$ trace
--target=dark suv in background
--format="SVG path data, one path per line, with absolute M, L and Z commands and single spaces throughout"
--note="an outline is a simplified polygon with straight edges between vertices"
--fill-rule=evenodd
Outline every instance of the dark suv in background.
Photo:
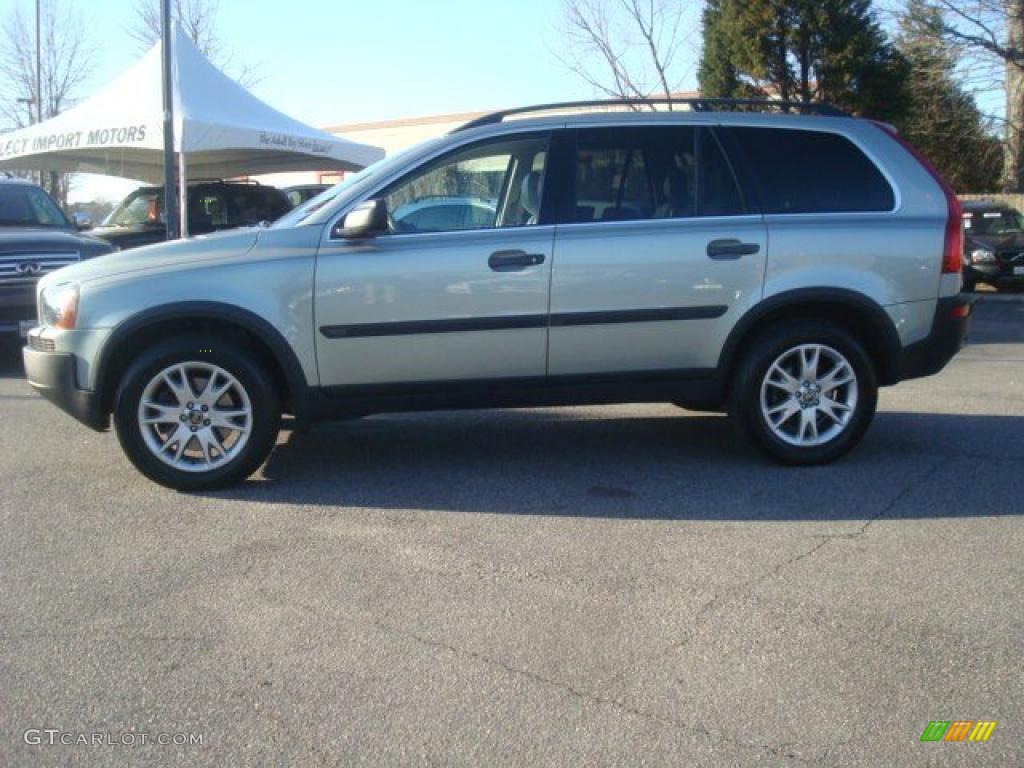
M 973 201 L 963 203 L 963 212 L 965 232 L 964 277 L 964 290 L 973 290 L 977 283 L 982 282 L 993 286 L 1024 285 L 1024 215 L 1009 205 L 992 201 Z
M 36 285 L 39 278 L 61 267 L 115 250 L 110 244 L 100 239 L 78 233 L 61 208 L 42 188 L 25 180 L 0 178 L 0 333 L 27 332 L 29 326 L 37 324 Z
M 188 215 L 189 235 L 200 235 L 219 230 L 255 225 L 277 219 L 293 207 L 286 195 L 277 188 L 252 182 L 203 181 L 190 183 L 188 189 Z M 166 225 L 164 215 L 164 191 L 162 187 L 141 187 L 131 193 L 92 233 L 124 249 L 161 242 L 166 239 Z

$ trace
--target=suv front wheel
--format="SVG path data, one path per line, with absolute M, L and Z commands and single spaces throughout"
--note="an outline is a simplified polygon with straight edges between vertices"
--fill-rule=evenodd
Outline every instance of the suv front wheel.
M 779 325 L 756 339 L 749 347 L 740 364 L 732 395 L 730 412 L 746 436 L 763 452 L 776 461 L 797 465 L 823 464 L 839 458 L 858 444 L 872 421 L 877 403 L 877 381 L 873 363 L 861 344 L 842 329 L 824 322 L 798 321 Z
M 113 410 L 116 433 L 127 456 L 140 471 L 155 482 L 182 491 L 210 490 L 245 479 L 264 462 L 275 444 L 280 424 L 280 406 L 276 388 L 264 369 L 232 343 L 213 338 L 180 337 L 169 340 L 142 354 L 125 374 L 116 393 Z

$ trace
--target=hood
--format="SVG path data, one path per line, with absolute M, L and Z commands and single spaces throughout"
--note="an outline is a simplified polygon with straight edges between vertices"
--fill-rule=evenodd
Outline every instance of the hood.
M 76 251 L 84 259 L 111 252 L 112 246 L 104 240 L 72 231 L 41 227 L 27 227 L 9 228 L 0 228 L 0 255 L 41 253 L 60 251 Z
M 113 253 L 63 268 L 43 278 L 42 283 L 46 285 L 69 281 L 84 282 L 130 272 L 155 270 L 185 264 L 207 262 L 239 256 L 251 250 L 258 240 L 261 229 L 249 229 L 233 230 L 196 238 L 166 242 Z
M 1024 251 L 1024 233 L 1017 233 L 999 236 L 989 235 L 983 236 L 972 233 L 967 233 L 966 239 L 970 249 L 983 247 L 998 253 L 1006 251 Z

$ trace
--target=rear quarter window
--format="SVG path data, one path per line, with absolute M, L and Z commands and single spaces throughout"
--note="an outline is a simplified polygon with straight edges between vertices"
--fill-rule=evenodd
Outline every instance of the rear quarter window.
M 875 164 L 850 140 L 838 134 L 819 131 L 747 127 L 731 130 L 756 178 L 763 212 L 769 214 L 887 212 L 895 208 L 895 194 L 890 184 Z

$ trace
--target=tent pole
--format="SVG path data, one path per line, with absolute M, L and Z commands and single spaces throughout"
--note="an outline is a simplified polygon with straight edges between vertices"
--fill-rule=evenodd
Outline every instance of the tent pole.
M 168 240 L 177 239 L 179 221 L 175 180 L 173 99 L 174 87 L 172 79 L 173 72 L 171 42 L 172 35 L 170 5 L 170 0 L 161 0 L 162 79 L 163 83 L 163 103 L 164 215 L 166 226 L 166 236 Z
M 186 154 L 180 151 L 178 155 L 179 161 L 179 203 L 180 225 L 179 231 L 182 238 L 187 238 L 189 235 L 188 216 L 187 185 L 187 171 Z
M 42 123 L 42 102 L 43 100 L 41 88 L 41 5 L 40 0 L 36 0 L 35 12 L 36 34 L 35 79 L 36 123 Z M 44 173 L 41 169 L 39 172 L 39 185 L 44 187 Z M 51 193 L 55 191 L 51 189 Z

